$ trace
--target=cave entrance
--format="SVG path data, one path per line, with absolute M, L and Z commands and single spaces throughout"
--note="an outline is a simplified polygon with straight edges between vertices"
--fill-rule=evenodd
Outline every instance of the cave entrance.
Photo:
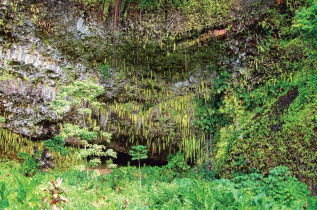
M 113 159 L 113 163 L 118 165 L 118 167 L 124 166 L 128 166 L 128 162 L 130 162 L 130 166 L 138 166 L 138 162 L 137 160 L 133 160 L 132 162 L 132 156 L 131 156 L 128 154 L 116 151 L 117 153 L 117 158 L 115 159 Z M 147 158 L 149 159 L 141 160 L 140 161 L 142 167 L 145 163 L 146 166 L 162 166 L 167 165 L 167 161 L 165 160 L 158 160 Z M 102 160 L 102 164 L 106 165 L 106 160 L 108 160 L 108 157 L 102 157 L 101 160 Z

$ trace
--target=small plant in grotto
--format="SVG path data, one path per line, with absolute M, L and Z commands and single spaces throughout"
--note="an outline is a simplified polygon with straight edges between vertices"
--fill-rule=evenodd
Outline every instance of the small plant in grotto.
M 51 180 L 50 184 L 50 188 L 44 190 L 50 194 L 43 199 L 43 203 L 47 203 L 52 206 L 52 210 L 55 210 L 62 209 L 61 207 L 62 203 L 68 203 L 68 200 L 64 197 L 60 196 L 67 191 L 66 190 L 66 189 L 61 188 L 60 186 L 62 183 L 62 181 L 63 179 L 59 177 L 59 179 L 58 177 L 55 183 L 54 180 Z
M 132 149 L 129 154 L 132 156 L 132 160 L 138 160 L 139 166 L 139 173 L 140 183 L 140 187 L 142 187 L 141 178 L 141 177 L 140 160 L 143 159 L 147 159 L 148 157 L 147 152 L 148 154 L 147 148 L 146 150 L 146 146 L 142 145 L 137 145 L 139 146 L 133 146 Z
M 79 142 L 80 140 L 79 145 L 83 147 L 80 151 L 76 154 L 78 159 L 86 161 L 85 162 L 85 169 L 87 174 L 87 178 L 89 178 L 89 167 L 96 166 L 100 164 L 101 164 L 101 162 L 100 157 L 104 156 L 108 156 L 113 158 L 117 157 L 115 152 L 111 149 L 109 149 L 105 152 L 103 151 L 107 148 L 103 145 L 93 144 L 91 144 L 87 141 L 91 141 L 97 139 L 100 134 L 101 138 L 105 138 L 107 143 L 110 143 L 111 135 L 110 133 L 100 131 L 99 129 L 95 129 L 94 131 L 89 131 L 87 127 L 81 128 L 77 125 L 66 124 L 63 129 L 63 130 L 60 134 L 62 138 L 76 137 Z M 117 166 L 115 164 L 111 164 L 107 167 L 111 167 L 113 168 Z M 94 157 L 89 160 L 88 161 L 88 157 Z

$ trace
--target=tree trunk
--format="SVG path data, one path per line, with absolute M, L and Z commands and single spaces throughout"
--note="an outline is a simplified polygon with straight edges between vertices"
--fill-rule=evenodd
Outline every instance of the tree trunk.
M 116 31 L 117 19 L 119 16 L 119 10 L 120 0 L 116 0 L 115 8 L 114 21 L 113 37 L 113 41 L 115 44 L 116 38 L 116 33 L 115 35 Z
M 88 161 L 86 156 L 85 161 L 86 164 L 85 165 L 87 177 L 88 182 L 89 181 L 89 177 L 88 166 Z M 85 151 L 86 150 L 86 146 L 84 146 Z
M 139 167 L 139 174 L 140 184 L 140 188 L 142 188 L 141 181 L 141 176 L 140 163 L 140 159 L 138 159 Z

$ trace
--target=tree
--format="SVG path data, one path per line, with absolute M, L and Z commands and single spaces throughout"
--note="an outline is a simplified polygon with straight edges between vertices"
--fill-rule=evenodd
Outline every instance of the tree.
M 85 168 L 87 175 L 87 179 L 89 179 L 89 167 L 96 166 L 100 164 L 101 164 L 101 162 L 100 157 L 105 156 L 109 156 L 115 158 L 116 158 L 116 151 L 115 153 L 112 149 L 108 149 L 105 153 L 104 150 L 107 148 L 103 145 L 93 144 L 88 143 L 88 141 L 91 141 L 97 139 L 98 135 L 102 136 L 104 139 L 105 137 L 108 144 L 110 141 L 111 136 L 110 134 L 106 132 L 102 132 L 97 129 L 93 131 L 89 131 L 88 128 L 81 128 L 77 125 L 67 124 L 65 124 L 63 130 L 60 135 L 63 138 L 75 137 L 79 141 L 79 145 L 83 147 L 76 155 L 77 158 L 85 161 Z M 94 157 L 88 161 L 89 156 Z M 112 168 L 116 165 L 111 165 Z
M 117 19 L 119 19 L 121 1 L 120 0 L 116 0 L 115 8 L 114 21 L 113 37 L 114 42 L 114 44 L 116 40 L 115 39 L 116 27 L 117 23 Z
M 60 134 L 61 139 L 59 139 L 58 144 L 63 143 L 59 140 L 70 138 L 74 139 L 76 143 L 83 148 L 77 154 L 77 158 L 85 161 L 84 167 L 87 174 L 87 178 L 89 178 L 89 167 L 101 164 L 100 156 L 108 156 L 116 158 L 116 152 L 109 148 L 105 153 L 106 148 L 103 144 L 101 145 L 90 143 L 96 140 L 106 140 L 106 143 L 110 143 L 111 134 L 103 131 L 94 124 L 85 123 L 87 118 L 91 120 L 92 112 L 94 108 L 100 107 L 104 104 L 97 102 L 97 97 L 101 95 L 104 91 L 103 87 L 92 81 L 74 81 L 71 85 L 65 86 L 62 89 L 57 95 L 54 101 L 52 102 L 51 107 L 59 115 L 63 115 L 71 113 L 72 110 L 77 110 L 78 114 L 82 116 L 82 120 L 76 123 L 80 125 L 71 124 L 67 123 L 62 126 L 62 131 Z M 53 146 L 58 142 L 49 141 L 49 143 Z M 115 163 L 107 167 L 116 167 Z M 88 157 L 93 157 L 93 158 L 88 161 Z M 61 149 L 59 147 L 55 149 Z
M 86 106 L 87 101 L 94 106 L 100 106 L 101 104 L 96 101 L 96 98 L 104 92 L 103 87 L 96 83 L 92 81 L 74 81 L 71 85 L 65 86 L 60 90 L 51 104 L 51 108 L 56 111 L 58 115 L 63 115 L 69 113 L 73 107 L 83 114 L 91 114 L 91 110 L 89 111 Z
M 140 183 L 140 187 L 142 187 L 141 181 L 141 177 L 140 160 L 142 159 L 146 159 L 148 158 L 147 154 L 148 152 L 146 148 L 147 147 L 143 145 L 139 145 L 137 146 L 133 146 L 132 149 L 129 154 L 132 156 L 132 160 L 138 160 L 139 166 L 139 173 Z

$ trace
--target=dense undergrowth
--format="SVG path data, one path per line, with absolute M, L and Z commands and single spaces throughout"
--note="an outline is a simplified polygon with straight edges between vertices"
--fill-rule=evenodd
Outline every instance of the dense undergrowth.
M 304 209 L 315 209 L 317 202 L 317 197 L 307 197 L 310 193 L 305 185 L 290 175 L 290 171 L 285 167 L 279 167 L 272 169 L 267 177 L 255 173 L 236 177 L 232 180 L 224 179 L 216 179 L 205 172 L 205 168 L 198 168 L 180 167 L 183 163 L 172 157 L 168 165 L 161 167 L 152 167 L 146 166 L 142 167 L 142 184 L 140 188 L 138 177 L 138 168 L 129 166 L 116 169 L 110 174 L 102 174 L 97 170 L 91 170 L 88 180 L 85 171 L 71 170 L 63 172 L 38 173 L 32 177 L 26 177 L 20 173 L 20 164 L 13 161 L 1 161 L 0 166 L 0 208 L 13 209 L 38 209 L 49 208 L 52 194 L 45 190 L 50 188 L 49 182 L 59 177 L 63 179 L 59 189 L 64 191 L 60 196 L 69 202 L 61 204 L 57 203 L 57 206 L 61 205 L 64 209 Z

